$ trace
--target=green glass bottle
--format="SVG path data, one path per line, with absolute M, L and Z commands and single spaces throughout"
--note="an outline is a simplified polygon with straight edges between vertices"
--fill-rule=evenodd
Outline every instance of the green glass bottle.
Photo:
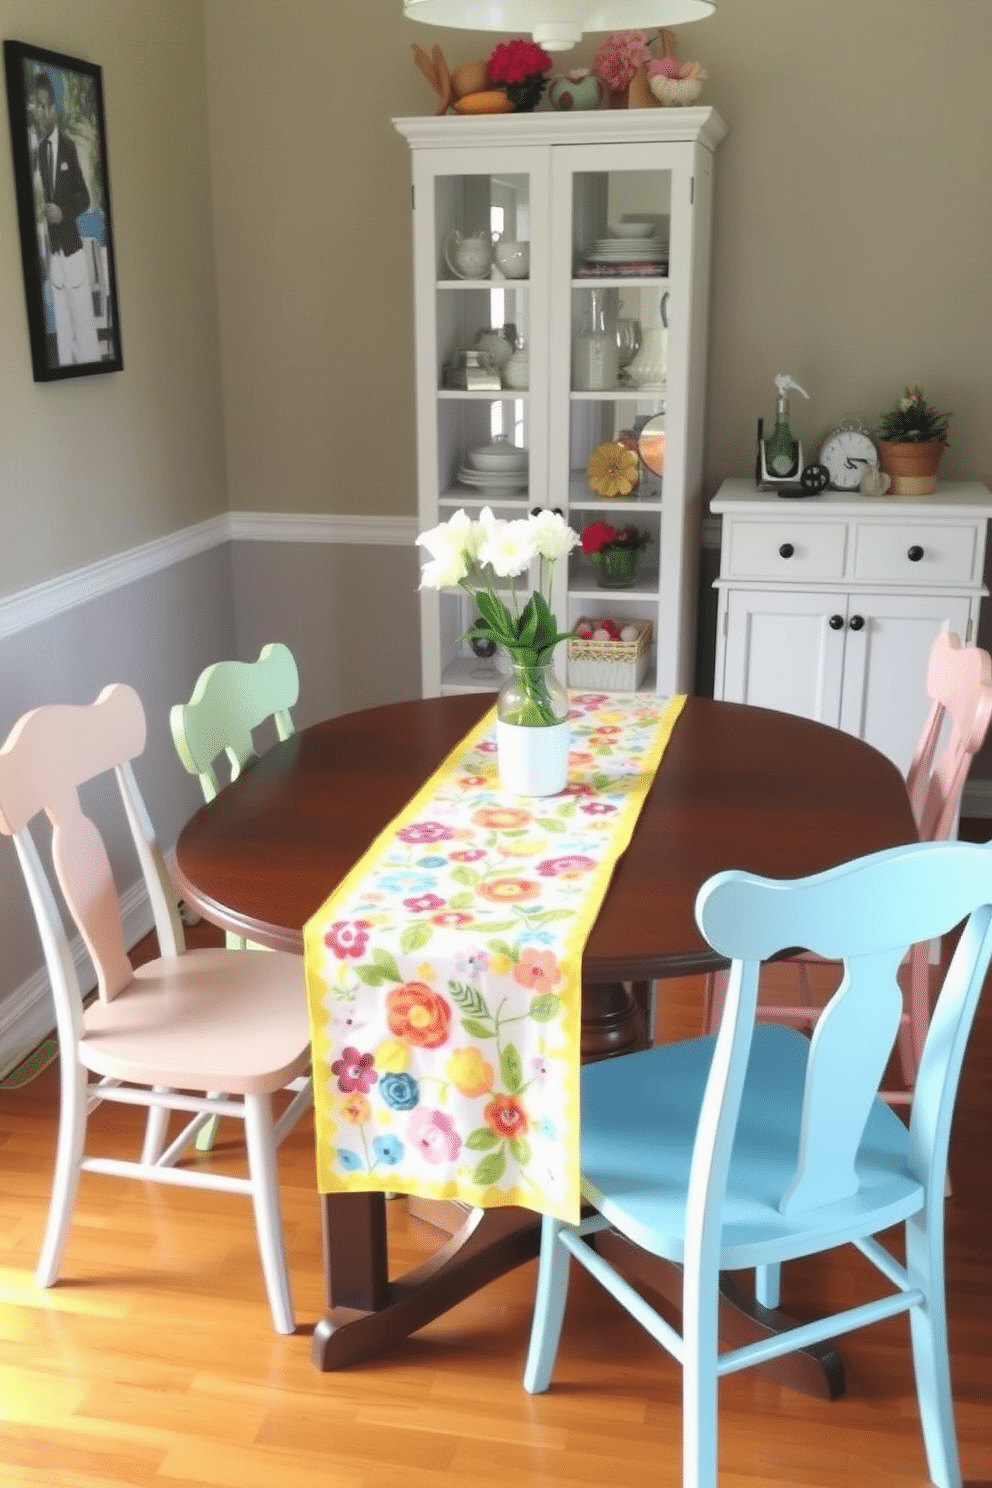
M 799 475 L 800 455 L 800 446 L 791 429 L 789 399 L 788 395 L 790 388 L 809 396 L 789 374 L 778 374 L 775 379 L 777 392 L 776 417 L 772 433 L 764 442 L 765 470 L 770 477 L 781 479 L 788 479 Z

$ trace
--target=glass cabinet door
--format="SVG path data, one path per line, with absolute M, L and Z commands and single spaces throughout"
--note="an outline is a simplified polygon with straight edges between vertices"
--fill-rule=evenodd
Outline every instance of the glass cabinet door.
M 548 468 L 547 417 L 548 172 L 546 151 L 450 151 L 415 172 L 416 214 L 419 473 L 421 525 L 448 520 L 459 508 L 475 519 L 486 506 L 499 518 L 513 519 L 547 503 Z M 463 636 L 476 618 L 472 602 L 462 590 L 424 596 L 425 625 L 435 604 L 440 647 L 436 676 L 425 675 L 425 691 L 491 689 L 500 685 L 509 669 L 500 657 L 478 656 Z M 535 576 L 517 579 L 518 592 L 528 593 Z
M 674 662 L 665 652 L 664 605 L 666 555 L 681 567 L 683 499 L 679 424 L 670 430 L 670 409 L 685 404 L 671 371 L 673 355 L 678 366 L 685 322 L 684 224 L 677 219 L 691 189 L 690 163 L 661 145 L 628 145 L 619 166 L 615 147 L 565 147 L 555 150 L 553 216 L 562 229 L 554 239 L 552 341 L 562 352 L 552 361 L 551 439 L 568 457 L 552 465 L 550 500 L 567 508 L 571 525 L 580 533 L 595 522 L 608 524 L 623 545 L 637 542 L 634 561 L 625 554 L 590 557 L 578 548 L 571 558 L 564 621 L 572 629 L 580 619 L 612 618 L 620 624 L 650 622 L 652 639 L 650 661 L 639 686 L 675 690 Z

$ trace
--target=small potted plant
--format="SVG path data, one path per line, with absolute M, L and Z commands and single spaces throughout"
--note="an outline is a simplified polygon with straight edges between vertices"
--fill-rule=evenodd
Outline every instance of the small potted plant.
M 638 558 L 641 550 L 650 540 L 650 536 L 631 525 L 618 528 L 607 522 L 596 520 L 587 525 L 581 535 L 581 545 L 584 553 L 593 558 L 598 570 L 597 580 L 599 587 L 612 589 L 629 588 L 635 584 Z
M 919 385 L 907 385 L 899 402 L 881 417 L 878 427 L 880 459 L 883 471 L 890 476 L 892 493 L 898 495 L 927 495 L 936 489 L 939 464 L 947 443 L 947 434 L 951 415 L 937 410 L 926 398 L 923 388 Z

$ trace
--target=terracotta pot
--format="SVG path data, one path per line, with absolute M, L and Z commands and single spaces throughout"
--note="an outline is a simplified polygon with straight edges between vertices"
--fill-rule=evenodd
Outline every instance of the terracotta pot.
M 936 490 L 939 465 L 945 446 L 941 441 L 919 442 L 896 442 L 879 440 L 881 469 L 891 477 L 891 494 L 896 495 L 928 495 Z

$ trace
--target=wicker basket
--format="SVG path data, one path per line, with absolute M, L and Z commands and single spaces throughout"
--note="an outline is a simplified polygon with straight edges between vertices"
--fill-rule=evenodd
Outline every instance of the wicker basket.
M 635 691 L 647 672 L 652 631 L 652 622 L 634 620 L 626 622 L 638 627 L 637 641 L 601 641 L 580 639 L 574 634 L 568 639 L 568 685 L 573 688 L 619 691 Z M 598 619 L 582 617 L 575 628 L 585 624 L 598 625 Z

